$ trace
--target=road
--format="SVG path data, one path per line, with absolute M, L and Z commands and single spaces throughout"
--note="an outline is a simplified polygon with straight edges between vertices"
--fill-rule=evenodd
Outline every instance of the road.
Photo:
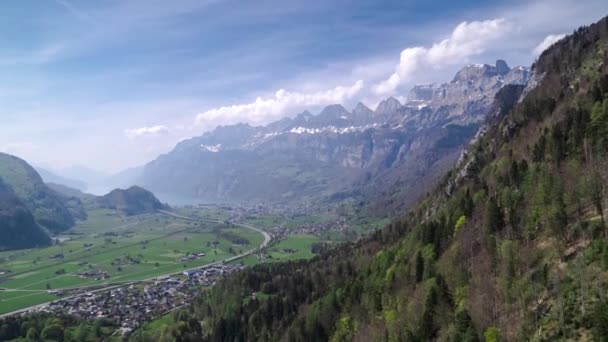
M 269 233 L 248 224 L 231 222 L 232 225 L 238 226 L 256 231 L 260 233 L 264 236 L 264 240 L 260 246 L 235 256 L 208 264 L 189 269 L 136 281 L 132 281 L 121 284 L 109 286 L 94 290 L 88 291 L 92 293 L 100 292 L 131 285 L 155 280 L 159 278 L 183 273 L 183 272 L 196 270 L 219 265 L 237 260 L 254 253 L 268 246 L 272 242 L 272 237 Z M 81 295 L 81 293 L 70 296 L 63 297 L 54 301 L 39 304 L 4 314 L 0 314 L 0 319 L 10 316 L 23 313 L 41 308 L 52 303 L 72 298 Z M 159 213 L 176 218 L 195 222 L 218 223 L 224 223 L 224 221 L 208 219 L 197 219 L 176 214 L 172 212 L 163 210 L 158 210 Z M 93 286 L 59 289 L 57 290 L 76 290 L 81 289 L 83 290 L 89 287 L 96 287 L 94 284 Z M 4 290 L 10 291 L 8 288 Z
M 232 225 L 243 227 L 249 229 L 254 230 L 260 233 L 264 236 L 264 242 L 260 245 L 258 249 L 266 248 L 272 239 L 271 235 L 263 230 L 260 229 L 248 224 L 231 222 Z M 223 223 L 226 221 L 207 219 L 197 219 L 176 214 L 172 212 L 163 210 L 158 210 L 160 213 L 177 218 L 182 219 L 189 221 L 199 222 L 218 223 Z M 241 257 L 252 253 L 248 252 L 241 256 Z

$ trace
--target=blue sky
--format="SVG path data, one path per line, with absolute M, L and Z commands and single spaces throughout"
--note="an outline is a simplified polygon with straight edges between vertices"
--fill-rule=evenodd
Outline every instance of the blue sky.
M 76 164 L 110 172 L 142 164 L 171 149 L 179 140 L 197 135 L 218 125 L 239 122 L 262 124 L 307 109 L 315 110 L 336 101 L 352 107 L 359 100 L 372 107 L 386 96 L 404 97 L 412 84 L 449 80 L 457 69 L 468 63 L 493 63 L 496 58 L 504 58 L 512 65 L 530 65 L 544 42 L 549 43 L 583 24 L 589 24 L 608 14 L 606 1 L 537 0 L 533 1 L 323 1 L 119 0 L 6 0 L 0 6 L 0 149 L 16 154 L 35 164 L 57 169 Z

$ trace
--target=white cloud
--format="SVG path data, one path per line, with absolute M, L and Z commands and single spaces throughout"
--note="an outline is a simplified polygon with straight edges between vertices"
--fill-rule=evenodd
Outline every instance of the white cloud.
M 129 129 L 125 130 L 125 133 L 128 138 L 132 139 L 145 136 L 152 136 L 165 135 L 169 133 L 169 129 L 163 125 L 157 125 L 155 126 L 145 127 Z
M 551 46 L 555 43 L 560 40 L 566 36 L 565 34 L 550 34 L 544 38 L 544 40 L 535 47 L 532 52 L 534 56 L 538 56 L 545 50 Z
M 401 52 L 399 63 L 392 74 L 386 79 L 373 86 L 372 90 L 379 95 L 390 95 L 401 85 L 411 80 L 416 73 L 429 68 L 437 69 L 447 65 L 461 64 L 467 61 L 470 57 L 482 54 L 490 43 L 496 40 L 511 30 L 512 25 L 504 18 L 492 19 L 492 20 L 465 22 L 460 23 L 452 32 L 450 37 L 434 44 L 429 48 L 420 46 L 407 48 Z
M 219 124 L 232 124 L 242 122 L 254 124 L 263 124 L 271 121 L 307 108 L 338 103 L 342 103 L 353 98 L 359 94 L 364 87 L 364 83 L 361 79 L 350 86 L 338 86 L 334 88 L 326 90 L 314 92 L 290 92 L 283 89 L 278 90 L 272 97 L 263 98 L 259 97 L 253 102 L 245 104 L 226 106 L 211 109 L 197 115 L 196 120 L 197 125 L 206 129 L 210 129 Z
M 313 107 L 346 102 L 354 99 L 375 98 L 393 94 L 397 88 L 407 82 L 412 81 L 415 74 L 448 66 L 462 64 L 470 57 L 482 54 L 489 44 L 510 31 L 512 25 L 506 20 L 502 18 L 483 21 L 462 22 L 454 28 L 449 37 L 429 47 L 412 47 L 404 49 L 401 53 L 399 63 L 389 77 L 371 87 L 364 87 L 364 80 L 359 80 L 350 86 L 340 86 L 330 89 L 319 91 L 311 91 L 291 92 L 281 89 L 272 96 L 264 98 L 260 97 L 250 103 L 219 107 L 211 109 L 197 115 L 196 120 L 197 126 L 206 130 L 211 129 L 220 124 L 226 125 L 242 122 L 253 124 L 264 124 L 290 114 Z M 386 67 L 369 69 L 364 78 L 371 82 L 385 77 Z M 359 69 L 355 67 L 354 71 Z

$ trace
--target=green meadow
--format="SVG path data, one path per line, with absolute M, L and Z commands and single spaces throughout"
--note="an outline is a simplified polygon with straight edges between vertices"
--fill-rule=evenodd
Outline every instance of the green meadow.
M 292 235 L 289 235 L 280 241 L 267 248 L 264 253 L 264 258 L 260 259 L 258 255 L 250 255 L 234 262 L 243 263 L 247 265 L 253 265 L 265 262 L 274 262 L 303 259 L 309 259 L 315 256 L 311 249 L 314 243 L 323 241 L 320 237 L 313 235 L 296 234 Z
M 57 238 L 58 244 L 47 248 L 0 253 L 0 271 L 6 273 L 0 276 L 0 314 L 9 312 L 59 298 L 55 295 L 48 294 L 49 290 L 58 290 L 74 288 L 107 286 L 111 284 L 142 280 L 162 275 L 175 273 L 221 260 L 257 247 L 263 240 L 262 235 L 249 229 L 219 224 L 191 222 L 159 214 L 153 214 L 124 217 L 113 211 L 105 210 L 97 210 L 89 213 L 88 219 L 80 223 L 64 235 Z M 227 240 L 236 237 L 247 239 L 248 244 L 236 244 Z M 181 260 L 191 254 L 202 254 L 191 260 Z M 80 275 L 85 272 L 98 272 L 100 275 Z

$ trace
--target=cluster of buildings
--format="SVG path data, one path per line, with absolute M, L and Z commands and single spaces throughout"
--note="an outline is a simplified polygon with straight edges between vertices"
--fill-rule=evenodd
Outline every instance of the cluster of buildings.
M 92 278 L 99 281 L 100 280 L 108 279 L 110 277 L 108 273 L 106 271 L 99 269 L 92 268 L 85 271 L 79 273 L 78 275 L 83 278 Z
M 202 257 L 206 256 L 207 255 L 203 252 L 193 252 L 195 253 L 190 253 L 187 255 L 179 259 L 180 262 L 187 262 L 196 260 Z
M 291 219 L 295 219 L 302 216 L 321 215 L 332 210 L 327 207 L 321 207 L 312 204 L 306 205 L 276 204 L 269 204 L 257 203 L 252 205 L 226 206 L 217 207 L 230 212 L 230 217 L 225 221 L 230 222 L 244 222 L 248 219 L 253 217 L 267 215 L 276 215 Z M 325 220 L 322 222 L 307 222 L 296 228 L 288 228 L 280 226 L 265 228 L 275 236 L 280 238 L 290 234 L 303 234 L 320 235 L 328 230 L 342 232 L 349 230 L 349 226 L 345 217 L 340 216 L 333 219 Z M 212 205 L 208 205 L 200 204 L 198 208 L 204 208 L 215 207 Z
M 327 231 L 333 231 L 344 232 L 350 228 L 347 222 L 345 217 L 337 217 L 336 219 L 321 222 L 313 223 L 306 223 L 300 227 L 291 230 L 291 234 L 309 234 L 318 236 Z
M 197 293 L 200 286 L 211 286 L 221 277 L 244 268 L 244 265 L 231 265 L 219 264 L 217 265 L 186 271 L 179 278 L 166 276 L 157 278 L 152 281 L 142 282 L 124 287 L 115 288 L 105 291 L 74 294 L 67 298 L 58 300 L 45 306 L 40 310 L 56 313 L 60 312 L 77 316 L 86 319 L 106 318 L 118 326 L 123 334 L 128 334 L 142 324 L 168 312 L 187 305 Z
M 349 226 L 345 218 L 339 217 L 334 219 L 320 222 L 307 222 L 296 228 L 289 228 L 282 226 L 278 226 L 266 228 L 266 230 L 279 239 L 291 234 L 306 234 L 319 236 L 325 232 L 332 231 L 344 232 L 349 230 Z

